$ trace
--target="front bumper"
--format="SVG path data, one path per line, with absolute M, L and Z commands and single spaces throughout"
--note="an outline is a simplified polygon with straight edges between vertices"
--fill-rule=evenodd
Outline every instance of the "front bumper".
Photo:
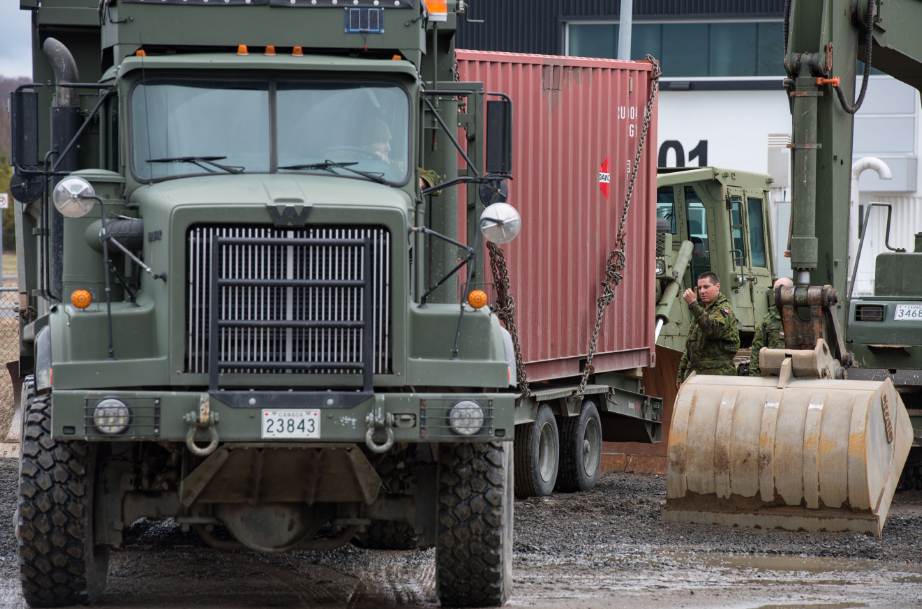
M 234 441 L 284 442 L 261 438 L 261 417 L 263 409 L 273 407 L 255 401 L 234 407 L 205 392 L 97 391 L 63 390 L 52 393 L 52 436 L 59 440 L 120 441 L 136 440 L 185 442 L 190 429 L 186 415 L 192 413 L 192 419 L 197 419 L 203 399 L 208 400 L 210 412 L 218 415 L 214 428 L 221 442 Z M 514 393 L 379 393 L 351 408 L 302 408 L 320 411 L 320 437 L 304 441 L 321 443 L 338 442 L 364 443 L 370 421 L 387 421 L 386 425 L 392 429 L 395 442 L 442 442 L 510 440 L 514 437 Z M 131 423 L 123 433 L 112 435 L 103 434 L 93 425 L 92 412 L 97 402 L 110 396 L 124 401 L 131 410 Z M 455 433 L 449 428 L 446 414 L 452 405 L 462 399 L 474 400 L 482 405 L 487 415 L 483 430 L 471 436 L 463 436 Z

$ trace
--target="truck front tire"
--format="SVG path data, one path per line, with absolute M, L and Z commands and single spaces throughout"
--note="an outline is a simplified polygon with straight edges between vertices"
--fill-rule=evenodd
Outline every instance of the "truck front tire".
M 23 406 L 24 428 L 20 469 L 20 489 L 17 526 L 23 596 L 31 607 L 56 607 L 96 601 L 105 586 L 108 563 L 108 546 L 95 546 L 92 527 L 93 509 L 93 452 L 89 444 L 81 441 L 62 442 L 51 439 L 51 409 L 48 396 L 30 397 Z
M 557 491 L 566 492 L 589 491 L 595 486 L 600 472 L 602 448 L 602 434 L 600 417 L 596 405 L 586 399 L 583 404 L 579 415 L 565 418 L 560 426 L 560 435 L 561 457 L 556 487 Z
M 516 426 L 514 449 L 515 453 L 515 495 L 520 498 L 550 495 L 554 488 L 558 477 L 559 457 L 559 435 L 557 423 L 549 405 L 541 403 L 534 422 Z
M 492 443 L 464 443 L 439 445 L 438 537 L 436 556 L 437 590 L 442 607 L 475 607 L 502 606 L 511 594 L 512 585 L 513 473 L 513 447 L 509 442 Z

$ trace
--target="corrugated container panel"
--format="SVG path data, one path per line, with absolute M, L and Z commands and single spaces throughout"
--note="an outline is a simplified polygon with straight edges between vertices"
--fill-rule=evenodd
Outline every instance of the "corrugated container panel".
M 505 92 L 514 101 L 514 179 L 509 184 L 509 202 L 519 210 L 523 222 L 521 235 L 504 249 L 507 255 L 519 331 L 530 380 L 539 380 L 576 375 L 588 351 L 607 256 L 613 247 L 628 182 L 630 165 L 634 161 L 650 87 L 651 64 L 645 62 L 457 51 L 461 81 L 483 82 L 487 91 Z M 627 221 L 627 265 L 613 304 L 606 310 L 594 362 L 597 372 L 652 365 L 653 361 L 656 153 L 656 115 L 654 111 Z M 610 195 L 606 200 L 599 187 L 600 165 L 610 157 Z
M 472 0 L 469 18 L 481 20 L 485 23 L 467 23 L 464 19 L 459 20 L 456 48 L 504 52 L 532 53 L 553 55 L 564 52 L 564 26 L 566 21 L 617 20 L 620 13 L 620 3 L 616 0 Z M 707 19 L 711 20 L 782 18 L 785 0 L 633 0 L 633 18 L 638 21 L 656 19 L 671 20 L 694 19 Z

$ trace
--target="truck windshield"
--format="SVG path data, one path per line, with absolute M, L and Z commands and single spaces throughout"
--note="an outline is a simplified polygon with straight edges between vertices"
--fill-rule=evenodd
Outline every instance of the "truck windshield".
M 157 80 L 139 84 L 131 95 L 132 165 L 135 176 L 143 181 L 185 176 L 227 172 L 219 167 L 196 159 L 219 159 L 220 164 L 246 173 L 305 172 L 380 179 L 393 183 L 403 183 L 407 179 L 409 164 L 409 99 L 406 91 L 397 85 L 292 81 L 174 80 Z

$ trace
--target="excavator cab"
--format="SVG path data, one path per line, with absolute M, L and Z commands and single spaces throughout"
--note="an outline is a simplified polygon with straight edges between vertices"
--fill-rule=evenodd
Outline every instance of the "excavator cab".
M 730 301 L 740 324 L 741 349 L 736 361 L 742 373 L 748 372 L 749 349 L 756 327 L 769 310 L 775 269 L 771 246 L 772 241 L 769 198 L 771 179 L 768 175 L 709 167 L 697 168 L 658 168 L 657 204 L 659 257 L 657 299 L 662 307 L 668 285 L 672 283 L 682 244 L 690 242 L 691 255 L 679 278 L 681 285 L 671 303 L 657 345 L 683 352 L 691 316 L 680 296 L 685 288 L 696 286 L 698 275 L 711 270 L 720 277 L 721 291 Z

